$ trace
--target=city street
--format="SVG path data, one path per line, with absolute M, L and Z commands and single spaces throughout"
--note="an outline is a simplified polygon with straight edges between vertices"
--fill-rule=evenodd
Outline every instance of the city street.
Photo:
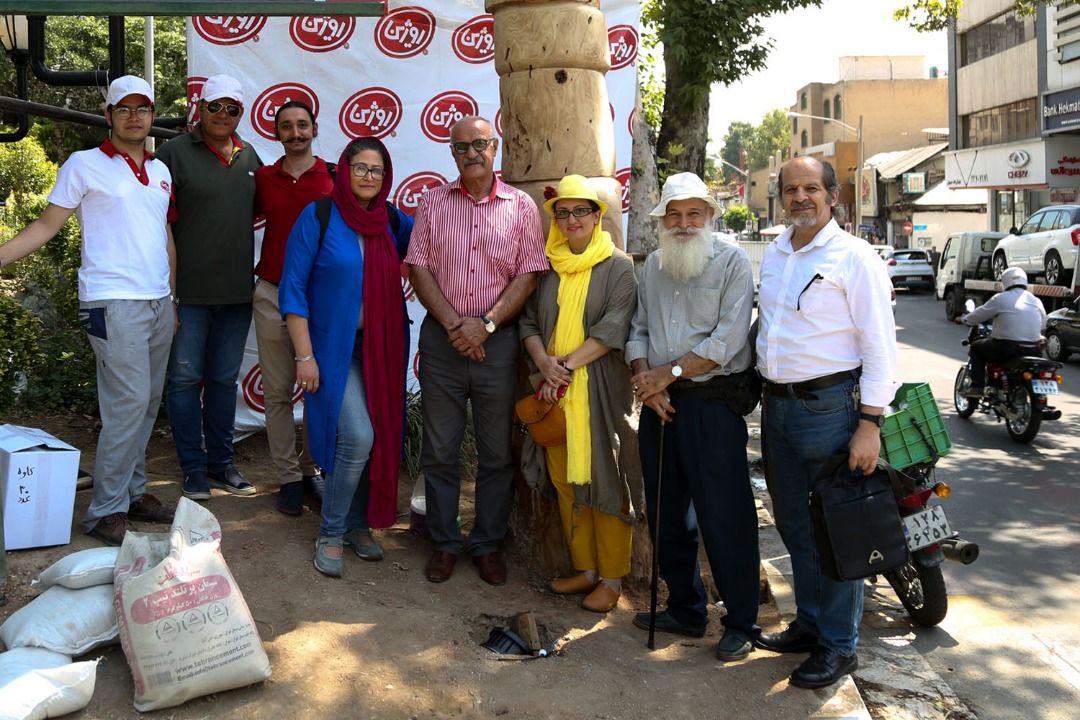
M 1073 357 L 1062 371 L 1065 381 L 1056 405 L 1063 410 L 1062 420 L 1047 422 L 1031 445 L 1017 445 L 1008 436 L 1004 424 L 978 413 L 968 420 L 958 419 L 952 404 L 952 384 L 965 355 L 966 327 L 946 321 L 942 305 L 930 294 L 900 293 L 896 310 L 900 377 L 906 381 L 927 381 L 932 385 L 954 447 L 938 466 L 938 479 L 950 483 L 954 493 L 944 503 L 953 528 L 981 546 L 981 557 L 971 566 L 946 562 L 945 575 L 949 591 L 949 614 L 938 629 L 916 629 L 913 645 L 979 718 L 1076 718 L 1080 704 L 1080 624 L 1075 613 L 1080 606 L 1080 480 L 1075 440 L 1080 432 L 1080 358 Z

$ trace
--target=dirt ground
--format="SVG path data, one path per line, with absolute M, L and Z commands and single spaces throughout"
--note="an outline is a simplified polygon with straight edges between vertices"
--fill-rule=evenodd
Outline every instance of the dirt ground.
M 510 580 L 500 589 L 483 584 L 466 556 L 460 559 L 453 579 L 438 585 L 427 582 L 422 570 L 430 548 L 427 540 L 409 531 L 407 511 L 395 527 L 377 534 L 387 553 L 383 563 L 366 563 L 347 551 L 344 580 L 326 578 L 313 569 L 311 560 L 319 516 L 308 509 L 297 519 L 274 510 L 275 477 L 267 457 L 265 435 L 258 434 L 237 445 L 237 465 L 259 489 L 258 495 L 245 499 L 217 491 L 205 506 L 218 517 L 223 529 L 222 551 L 255 617 L 273 668 L 273 678 L 266 683 L 198 699 L 152 715 L 164 718 L 492 718 L 631 718 L 808 717 L 821 711 L 830 695 L 789 688 L 786 678 L 801 658 L 758 651 L 742 662 L 724 665 L 712 656 L 721 632 L 721 607 L 711 607 L 709 633 L 699 641 L 658 633 L 656 651 L 646 649 L 646 633 L 632 625 L 633 612 L 648 610 L 648 593 L 643 587 L 624 594 L 616 611 L 600 616 L 577 607 L 578 599 L 557 596 L 546 590 L 547 578 L 530 572 L 526 549 L 509 547 Z M 73 718 L 98 719 L 141 717 L 132 707 L 132 679 L 119 645 L 90 653 L 85 659 L 100 657 L 96 690 L 89 707 Z M 531 610 L 556 651 L 551 657 L 510 661 L 479 647 L 493 627 L 507 625 L 509 617 Z M 68 546 L 9 553 L 8 607 L 0 609 L 0 621 L 33 598 L 28 582 L 51 563 L 70 552 L 99 545 L 75 528 Z M 152 492 L 175 502 L 180 493 L 178 466 L 166 425 L 160 425 L 151 443 L 147 467 Z M 8 422 L 39 426 L 83 450 L 81 467 L 92 471 L 95 435 L 92 418 L 77 416 L 8 418 Z M 780 622 L 774 605 L 762 605 L 760 623 L 773 628 Z M 89 500 L 89 491 L 78 492 L 73 524 L 77 524 Z M 411 483 L 403 478 L 400 508 L 407 508 Z M 469 497 L 463 497 L 462 516 L 467 530 L 471 512 Z

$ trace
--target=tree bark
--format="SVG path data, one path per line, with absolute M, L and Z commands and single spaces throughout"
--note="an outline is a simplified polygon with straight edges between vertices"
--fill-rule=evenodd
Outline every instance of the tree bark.
M 635 106 L 631 163 L 632 179 L 630 184 L 629 217 L 626 242 L 626 250 L 637 258 L 641 258 L 655 250 L 658 245 L 657 229 L 655 221 L 649 214 L 659 201 L 659 191 L 655 151 L 650 129 L 646 122 L 639 90 L 635 102 Z
M 681 63 L 670 47 L 665 46 L 664 57 L 666 72 L 666 82 L 664 108 L 657 146 L 658 156 L 667 160 L 666 166 L 660 169 L 665 173 L 690 171 L 704 178 L 706 147 L 708 135 L 709 97 L 707 90 L 701 94 L 695 86 L 700 84 L 697 75 L 697 69 L 692 62 Z

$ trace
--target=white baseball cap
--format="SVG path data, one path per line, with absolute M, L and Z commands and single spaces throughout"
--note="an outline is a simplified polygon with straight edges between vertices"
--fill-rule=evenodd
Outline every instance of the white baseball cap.
M 231 99 L 240 105 L 244 104 L 243 94 L 240 82 L 232 76 L 220 74 L 208 78 L 203 85 L 200 99 L 207 102 L 224 99 Z
M 694 172 L 684 172 L 670 176 L 664 184 L 659 205 L 649 214 L 653 217 L 662 217 L 666 214 L 667 206 L 670 202 L 688 199 L 700 199 L 706 202 L 713 211 L 714 216 L 719 215 L 720 211 L 718 205 L 705 184 Z
M 109 84 L 106 100 L 107 107 L 117 105 L 123 98 L 133 94 L 140 95 L 146 98 L 150 104 L 154 104 L 154 98 L 153 91 L 150 86 L 143 78 L 130 75 L 126 75 L 116 79 Z

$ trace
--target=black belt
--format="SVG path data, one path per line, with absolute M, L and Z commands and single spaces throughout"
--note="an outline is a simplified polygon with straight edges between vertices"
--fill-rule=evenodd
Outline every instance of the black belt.
M 782 397 L 791 397 L 803 399 L 816 399 L 815 390 L 822 390 L 852 379 L 857 380 L 861 372 L 861 368 L 856 368 L 851 370 L 843 371 L 804 381 L 793 383 L 776 383 L 766 380 L 764 384 L 765 392 L 770 395 Z

